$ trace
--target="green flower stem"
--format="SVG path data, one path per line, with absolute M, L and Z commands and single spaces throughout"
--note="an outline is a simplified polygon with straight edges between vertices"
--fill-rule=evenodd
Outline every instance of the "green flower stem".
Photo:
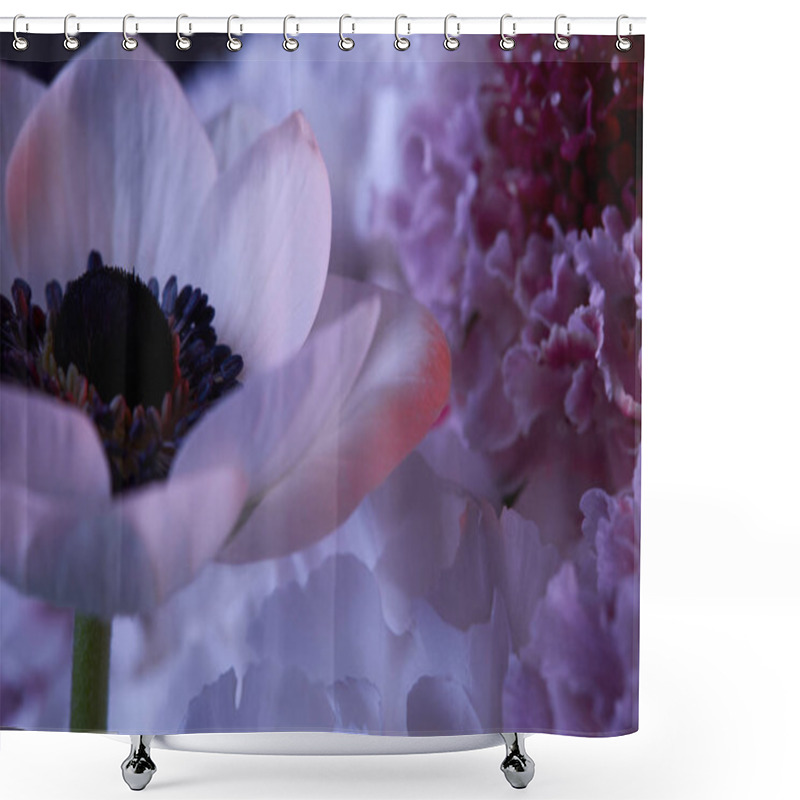
M 110 656 L 112 621 L 76 613 L 74 622 L 70 730 L 76 732 L 97 732 L 107 730 Z

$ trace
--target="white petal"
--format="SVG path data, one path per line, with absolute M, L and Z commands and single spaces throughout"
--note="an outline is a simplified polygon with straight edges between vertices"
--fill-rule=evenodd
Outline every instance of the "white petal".
M 175 268 L 169 263 L 189 234 L 197 211 L 215 178 L 216 168 L 212 147 L 173 73 L 143 41 L 133 53 L 121 49 L 118 35 L 107 34 L 86 47 L 56 78 L 27 120 L 11 154 L 7 176 L 9 229 L 19 271 L 40 298 L 46 281 L 55 278 L 63 282 L 83 272 L 91 249 L 99 250 L 105 263 L 136 270 L 146 278 L 156 273 L 161 280 Z
M 203 471 L 130 492 L 115 500 L 101 497 L 51 495 L 18 483 L 3 482 L 0 489 L 4 527 L 0 553 L 3 575 L 23 592 L 38 596 L 53 604 L 72 607 L 84 613 L 102 617 L 151 611 L 168 596 L 187 584 L 204 565 L 213 558 L 240 513 L 246 494 L 246 481 L 232 468 Z M 6 536 L 7 527 L 16 535 Z
M 218 311 L 214 323 L 220 339 L 244 357 L 245 371 L 258 371 L 277 365 L 296 353 L 308 335 L 319 307 L 327 273 L 331 234 L 331 204 L 328 174 L 311 130 L 302 115 L 296 112 L 280 125 L 267 131 L 218 179 L 201 214 L 195 234 L 186 248 L 181 274 L 191 274 Z
M 174 475 L 191 463 L 234 462 L 250 477 L 252 496 L 244 523 L 220 558 L 238 563 L 283 555 L 316 541 L 344 521 L 367 493 L 378 486 L 429 430 L 447 399 L 450 377 L 449 353 L 442 332 L 427 312 L 409 298 L 384 290 L 331 276 L 315 329 L 299 355 L 285 366 L 250 381 L 239 394 L 225 401 L 193 430 L 175 462 Z
M 101 616 L 150 610 L 193 578 L 200 569 L 217 554 L 240 514 L 247 495 L 247 484 L 240 471 L 231 466 L 200 470 L 117 496 L 112 496 L 110 474 L 101 441 L 88 415 L 62 402 L 14 387 L 1 386 L 0 395 L 0 575 L 22 591 L 54 603 Z
M 216 156 L 218 168 L 221 173 L 231 167 L 271 126 L 266 117 L 254 107 L 235 102 L 205 125 Z
M 0 478 L 4 485 L 11 484 L 23 486 L 33 492 L 65 497 L 81 496 L 102 498 L 110 495 L 111 481 L 106 459 L 100 438 L 90 418 L 77 408 L 43 394 L 2 383 L 0 390 Z M 4 526 L 3 537 L 12 535 Z

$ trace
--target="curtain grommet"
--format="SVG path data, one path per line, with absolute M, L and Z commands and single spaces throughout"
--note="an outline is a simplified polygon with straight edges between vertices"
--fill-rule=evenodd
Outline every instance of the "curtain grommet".
M 138 47 L 138 40 L 134 37 L 129 36 L 127 32 L 127 21 L 130 19 L 135 19 L 135 15 L 128 14 L 123 17 L 122 28 L 122 34 L 123 36 L 121 44 L 124 50 L 130 52 L 134 50 Z M 135 23 L 135 30 L 138 30 L 138 24 Z
M 191 48 L 192 42 L 190 38 L 182 34 L 180 27 L 182 19 L 188 18 L 188 14 L 182 13 L 177 16 L 176 21 L 176 48 L 181 51 L 185 52 Z M 189 31 L 191 34 L 191 22 L 189 25 Z
M 458 38 L 460 31 L 460 22 L 456 22 L 456 36 L 451 36 L 448 31 L 448 24 L 450 19 L 457 19 L 457 15 L 453 14 L 448 14 L 444 20 L 444 39 L 443 44 L 444 48 L 451 52 L 457 50 L 460 45 L 460 42 Z
M 338 45 L 341 50 L 346 52 L 351 50 L 355 47 L 355 42 L 353 38 L 344 36 L 343 29 L 343 24 L 345 19 L 352 19 L 351 15 L 345 14 L 340 17 L 339 24 L 339 40 Z M 355 28 L 354 24 L 352 24 L 352 29 L 354 33 Z
M 242 49 L 243 43 L 241 39 L 233 35 L 232 30 L 232 21 L 239 19 L 238 15 L 229 15 L 227 23 L 227 38 L 226 47 L 231 52 L 237 52 Z
M 64 21 L 64 37 L 63 46 L 68 52 L 73 52 L 80 47 L 80 42 L 77 36 L 72 36 L 69 32 L 68 27 L 70 19 L 75 19 L 77 15 L 70 13 L 65 16 Z M 79 24 L 77 24 L 76 31 L 79 31 Z
M 559 51 L 563 51 L 569 48 L 569 37 L 571 34 L 570 30 L 571 26 L 569 21 L 567 22 L 566 31 L 566 36 L 562 36 L 559 32 L 558 28 L 560 19 L 567 19 L 567 15 L 560 14 L 555 17 L 554 28 L 554 36 L 555 34 L 554 45 L 555 49 Z
M 616 47 L 619 52 L 626 52 L 630 50 L 632 45 L 631 40 L 622 36 L 620 30 L 622 20 L 630 18 L 626 15 L 621 15 L 617 18 L 616 31 L 617 36 Z M 629 21 L 628 26 L 628 35 L 631 35 L 632 31 L 632 25 Z
M 27 38 L 19 35 L 18 30 L 18 20 L 27 18 L 23 15 L 19 14 L 14 16 L 12 29 L 13 33 L 13 40 L 12 44 L 14 49 L 19 52 L 23 52 L 27 50 L 29 46 L 29 42 Z M 26 31 L 27 29 L 27 22 L 26 24 Z
M 292 15 L 288 15 L 284 18 L 283 31 L 284 40 L 282 44 L 283 49 L 288 52 L 295 52 L 299 47 L 299 39 L 293 37 L 288 34 L 288 24 L 289 20 L 293 20 L 297 18 Z
M 512 21 L 512 31 L 511 36 L 506 35 L 504 31 L 505 19 L 512 19 L 512 14 L 503 14 L 500 20 L 500 33 L 499 46 L 502 50 L 507 52 L 513 50 L 516 43 L 514 37 L 516 34 L 516 23 Z
M 408 49 L 411 43 L 409 38 L 399 36 L 399 21 L 402 19 L 407 19 L 406 15 L 402 14 L 395 17 L 395 38 L 394 45 L 395 49 L 402 52 Z M 407 22 L 408 33 L 410 34 L 410 24 Z

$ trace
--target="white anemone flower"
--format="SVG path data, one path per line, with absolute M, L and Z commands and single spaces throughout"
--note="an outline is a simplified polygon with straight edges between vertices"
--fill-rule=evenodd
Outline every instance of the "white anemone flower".
M 444 337 L 430 315 L 408 297 L 327 274 L 331 235 L 331 199 L 328 175 L 312 131 L 300 112 L 250 140 L 244 152 L 223 154 L 200 123 L 172 72 L 143 41 L 134 53 L 120 50 L 116 36 L 101 36 L 68 63 L 49 88 L 39 86 L 9 65 L 2 65 L 0 172 L 5 191 L 0 232 L 3 350 L 0 395 L 0 575 L 18 590 L 99 618 L 151 612 L 214 560 L 239 563 L 292 553 L 334 530 L 419 442 L 437 418 L 449 394 L 450 360 Z

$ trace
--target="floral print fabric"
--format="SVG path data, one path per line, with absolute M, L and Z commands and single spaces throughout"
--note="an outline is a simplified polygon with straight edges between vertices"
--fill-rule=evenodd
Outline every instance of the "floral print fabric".
M 573 37 L 567 51 L 554 50 L 551 37 L 520 36 L 513 51 L 503 52 L 494 37 L 470 36 L 449 53 L 437 37 L 416 37 L 407 53 L 394 51 L 391 37 L 361 36 L 352 52 L 341 52 L 327 36 L 306 36 L 297 53 L 284 53 L 278 36 L 248 37 L 240 53 L 228 53 L 212 36 L 185 55 L 169 37 L 144 37 L 132 53 L 108 33 L 89 38 L 76 53 L 3 51 L 0 74 L 0 292 L 2 296 L 0 391 L 0 727 L 76 731 L 78 630 L 90 619 L 111 631 L 101 721 L 88 729 L 150 734 L 239 731 L 331 731 L 420 736 L 512 731 L 615 736 L 638 728 L 638 665 L 641 438 L 642 214 L 641 145 L 643 39 L 621 54 L 610 37 Z

